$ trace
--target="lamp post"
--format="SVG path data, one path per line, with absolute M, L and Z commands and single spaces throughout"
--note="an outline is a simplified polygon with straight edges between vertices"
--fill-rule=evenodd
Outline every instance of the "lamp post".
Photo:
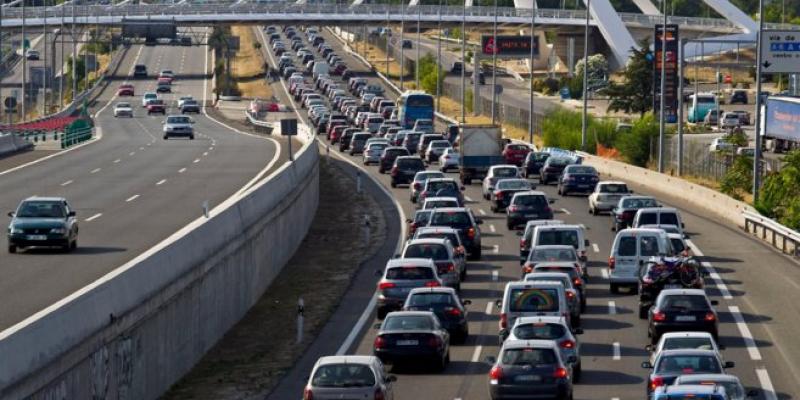
M 442 5 L 441 0 L 439 0 L 439 7 L 437 13 L 437 31 L 438 29 L 437 38 L 437 59 L 436 92 L 436 110 L 440 110 L 441 86 L 441 78 L 442 74 L 441 69 L 441 33 L 442 35 L 441 26 L 441 9 Z
M 466 0 L 464 0 L 462 12 L 461 44 L 461 58 L 462 62 L 461 79 L 461 121 L 462 127 L 465 123 L 466 105 L 465 89 L 466 91 L 465 80 L 466 60 L 465 55 L 466 39 L 465 41 L 466 19 Z
M 400 86 L 401 91 L 404 90 L 405 61 L 404 56 L 404 28 L 405 12 L 406 8 L 403 3 L 401 6 L 401 15 L 400 48 L 400 70 L 399 74 Z
M 754 155 L 753 176 L 753 186 L 752 190 L 754 203 L 758 201 L 761 183 L 761 173 L 762 143 L 761 120 L 763 118 L 762 107 L 762 98 L 761 94 L 762 88 L 762 83 L 761 78 L 763 57 L 762 38 L 764 27 L 764 0 L 759 0 L 759 28 L 757 38 L 756 87 L 755 149 Z
M 420 54 L 421 32 L 421 28 L 420 24 L 421 16 L 421 8 L 419 2 L 416 5 L 418 11 L 417 26 L 417 31 L 416 52 L 415 68 L 416 70 L 416 81 L 415 83 L 416 89 L 420 89 Z
M 583 91 L 582 95 L 583 99 L 582 122 L 581 135 L 581 149 L 585 151 L 587 142 L 588 114 L 588 63 L 589 31 L 591 0 L 586 0 L 586 13 L 584 39 L 584 52 Z
M 28 97 L 27 94 L 27 50 L 25 46 L 26 40 L 25 28 L 26 22 L 26 1 L 24 0 L 22 2 L 22 24 L 21 28 L 22 36 L 22 90 L 21 113 L 21 120 L 24 122 L 26 118 L 26 105 Z
M 530 102 L 529 121 L 529 143 L 533 144 L 533 138 L 535 126 L 534 125 L 535 118 L 534 107 L 534 92 L 533 88 L 534 74 L 534 63 L 535 51 L 534 47 L 536 42 L 535 33 L 536 0 L 533 0 L 531 10 L 531 30 L 530 53 L 530 84 L 529 88 L 530 92 L 529 104 Z
M 497 73 L 497 43 L 498 5 L 498 1 L 494 0 L 494 12 L 493 35 L 492 61 L 493 65 L 492 92 L 491 119 L 493 126 L 496 122 L 497 114 L 496 108 L 497 98 L 497 79 L 496 81 Z
M 666 52 L 668 15 L 667 10 L 667 0 L 662 0 L 662 5 L 664 18 L 661 33 L 661 66 L 660 81 L 659 128 L 659 145 L 658 166 L 658 170 L 661 174 L 664 172 L 665 134 L 665 103 L 666 71 Z

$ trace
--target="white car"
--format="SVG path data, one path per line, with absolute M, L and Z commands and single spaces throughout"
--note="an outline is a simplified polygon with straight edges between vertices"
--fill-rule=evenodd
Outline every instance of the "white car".
M 142 98 L 142 106 L 145 108 L 150 100 L 155 100 L 159 99 L 159 97 L 157 93 L 153 92 L 145 92 Z
M 718 354 L 720 359 L 722 359 L 720 348 L 711 334 L 707 332 L 688 331 L 686 332 L 667 332 L 662 335 L 657 345 L 648 345 L 644 348 L 651 352 L 651 363 L 654 363 L 659 354 L 664 350 L 693 349 L 706 350 L 710 350 L 714 351 Z
M 189 101 L 194 100 L 192 96 L 181 96 L 178 101 L 178 108 L 180 109 L 187 100 Z
M 723 138 L 715 138 L 712 142 L 709 147 L 709 152 L 715 152 L 727 150 L 733 150 L 736 146 L 732 143 L 728 142 Z
M 601 181 L 595 186 L 595 190 L 590 194 L 588 198 L 590 214 L 597 215 L 601 212 L 610 211 L 618 204 L 620 199 L 624 196 L 632 194 L 632 192 L 627 186 L 625 182 L 617 181 Z
M 460 154 L 455 149 L 451 148 L 447 148 L 442 154 L 439 158 L 440 171 L 445 172 L 452 168 L 458 168 L 460 164 Z
M 739 117 L 739 115 L 733 112 L 727 112 L 722 115 L 722 119 L 720 124 L 720 128 L 725 129 L 740 127 L 741 123 Z
M 482 194 L 485 200 L 489 200 L 491 194 L 494 190 L 494 186 L 498 180 L 503 179 L 520 178 L 519 170 L 515 165 L 507 164 L 499 165 L 491 166 L 482 184 Z
M 131 104 L 127 102 L 121 102 L 115 104 L 113 111 L 114 117 L 120 117 L 124 116 L 133 118 L 133 110 Z

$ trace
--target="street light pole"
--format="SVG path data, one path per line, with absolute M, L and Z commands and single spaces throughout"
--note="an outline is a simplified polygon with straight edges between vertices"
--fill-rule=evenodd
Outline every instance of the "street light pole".
M 48 77 L 47 71 L 48 61 L 48 48 L 51 44 L 48 42 L 47 27 L 47 1 L 44 2 L 43 36 L 44 45 L 43 60 L 43 66 L 44 64 L 43 73 L 43 86 L 44 88 L 43 93 L 42 116 L 45 116 L 47 113 L 47 99 Z
M 27 50 L 25 46 L 26 38 L 25 30 L 26 22 L 26 1 L 24 0 L 22 2 L 22 25 L 21 29 L 22 35 L 22 85 L 21 117 L 21 121 L 25 122 L 26 117 L 27 89 Z
M 531 25 L 530 58 L 530 81 L 529 85 L 530 95 L 529 101 L 530 105 L 529 118 L 529 143 L 533 144 L 533 138 L 535 126 L 534 125 L 535 120 L 534 97 L 533 83 L 534 81 L 534 60 L 535 54 L 534 47 L 536 42 L 535 33 L 536 0 L 533 0 L 531 10 Z
M 497 114 L 497 95 L 496 91 L 497 87 L 497 48 L 498 50 L 497 41 L 498 7 L 498 0 L 494 0 L 494 13 L 493 36 L 492 61 L 493 65 L 492 92 L 491 121 L 492 125 L 496 124 Z
M 461 58 L 462 62 L 461 79 L 461 121 L 462 127 L 465 123 L 466 105 L 466 99 L 465 92 L 466 88 L 465 83 L 465 77 L 466 63 L 465 53 L 466 41 L 465 37 L 466 21 L 466 0 L 464 0 L 462 12 L 461 44 Z
M 665 144 L 665 103 L 666 59 L 667 26 L 668 22 L 667 4 L 667 0 L 662 0 L 664 18 L 661 33 L 661 77 L 660 86 L 659 137 L 658 173 L 663 173 L 665 162 L 664 158 L 665 150 L 664 148 Z
M 437 38 L 437 62 L 436 89 L 436 110 L 441 110 L 440 106 L 441 90 L 441 82 L 442 77 L 441 66 L 441 33 L 442 35 L 441 26 L 441 9 L 442 5 L 441 0 L 439 0 L 439 7 L 437 13 L 437 31 L 438 29 Z
M 416 76 L 416 80 L 415 85 L 417 90 L 421 89 L 420 88 L 420 54 L 421 32 L 421 28 L 420 24 L 421 16 L 421 7 L 419 3 L 416 4 L 418 12 L 417 25 L 417 40 L 415 45 L 416 49 L 416 58 L 415 62 Z
M 404 90 L 405 61 L 404 56 L 404 23 L 406 12 L 406 7 L 404 3 L 401 6 L 401 20 L 400 43 L 400 70 L 399 74 L 400 86 L 401 91 Z
M 74 101 L 77 95 L 77 44 L 78 38 L 76 37 L 76 33 L 77 28 L 76 23 L 77 16 L 76 15 L 76 1 L 73 0 L 71 4 L 72 4 L 72 45 L 72 60 L 71 67 L 72 89 L 71 100 Z
M 586 14 L 584 38 L 584 50 L 583 93 L 582 92 L 583 99 L 582 122 L 581 129 L 581 149 L 585 152 L 587 141 L 588 119 L 588 66 L 589 28 L 591 4 L 591 0 L 586 0 Z
M 753 172 L 753 186 L 752 190 L 754 203 L 758 201 L 761 182 L 761 172 L 762 144 L 761 119 L 764 117 L 762 111 L 762 83 L 761 79 L 763 58 L 762 39 L 764 28 L 764 0 L 759 0 L 759 28 L 757 38 L 756 87 L 756 93 L 755 146 Z

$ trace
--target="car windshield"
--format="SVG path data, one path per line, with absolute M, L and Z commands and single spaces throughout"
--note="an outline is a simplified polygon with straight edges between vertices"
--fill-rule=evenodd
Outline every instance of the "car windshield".
M 422 315 L 415 315 L 413 316 L 389 316 L 384 322 L 382 328 L 384 330 L 433 330 L 433 322 L 430 317 Z
M 509 308 L 511 312 L 541 312 L 558 311 L 559 304 L 557 290 L 553 288 L 516 288 L 511 290 L 509 301 Z
M 178 124 L 187 124 L 191 122 L 190 118 L 189 117 L 181 116 L 171 116 L 167 118 L 167 123 Z
M 711 339 L 707 337 L 674 337 L 665 339 L 662 349 L 664 350 L 687 349 L 715 350 L 711 342 Z
M 418 293 L 410 296 L 408 304 L 411 306 L 426 306 L 449 305 L 454 305 L 455 303 L 453 297 L 448 293 Z
M 531 261 L 538 262 L 543 262 L 547 261 L 552 262 L 573 262 L 577 260 L 577 256 L 574 250 L 570 249 L 535 249 L 531 256 Z
M 118 108 L 129 108 L 132 106 L 128 103 L 119 103 L 115 106 Z
M 552 323 L 526 323 L 515 326 L 513 332 L 517 339 L 528 340 L 553 340 L 558 339 L 564 336 L 567 331 L 563 325 Z
M 513 349 L 507 349 L 502 353 L 501 363 L 505 365 L 532 365 L 536 366 L 541 365 L 551 365 L 556 363 L 557 359 L 552 349 L 524 348 L 515 348 Z
M 386 271 L 386 279 L 393 280 L 429 280 L 434 278 L 433 269 L 429 267 L 407 266 L 397 267 L 391 268 Z
M 687 310 L 696 311 L 705 311 L 710 309 L 705 296 L 701 295 L 669 295 L 664 298 L 658 308 L 663 311 L 683 311 Z
M 513 198 L 513 205 L 541 208 L 546 207 L 548 203 L 545 197 L 540 195 L 518 195 Z
M 471 222 L 467 213 L 462 211 L 449 211 L 445 212 L 436 212 L 431 216 L 430 225 L 433 226 L 448 226 L 456 228 L 465 228 L 471 226 Z
M 600 191 L 606 193 L 627 193 L 628 191 L 627 186 L 624 184 L 605 184 L 600 186 Z
M 622 207 L 628 209 L 635 209 L 642 208 L 657 207 L 658 205 L 655 199 L 651 198 L 630 198 L 628 199 L 624 199 L 622 203 Z
M 537 245 L 569 245 L 577 248 L 579 245 L 577 230 L 566 230 L 557 229 L 553 230 L 544 230 L 539 233 L 538 238 Z
M 655 371 L 659 374 L 699 374 L 701 373 L 710 374 L 723 373 L 719 362 L 714 356 L 708 355 L 671 355 L 662 357 L 659 361 Z
M 20 206 L 16 216 L 20 218 L 64 218 L 66 214 L 65 206 L 61 203 L 49 201 L 27 201 Z
M 494 176 L 497 177 L 516 177 L 517 175 L 517 170 L 516 168 L 512 168 L 508 167 L 510 168 L 498 168 L 494 170 Z
M 501 190 L 526 190 L 532 188 L 529 182 L 525 180 L 509 179 L 505 179 L 507 180 L 502 180 L 497 183 L 496 189 Z
M 370 387 L 375 385 L 376 381 L 373 371 L 367 366 L 362 364 L 347 363 L 345 364 L 329 364 L 321 366 L 317 369 L 312 379 L 312 386 L 317 387 Z
M 426 258 L 436 260 L 447 260 L 449 257 L 446 247 L 440 244 L 410 244 L 406 249 L 403 255 L 404 258 Z

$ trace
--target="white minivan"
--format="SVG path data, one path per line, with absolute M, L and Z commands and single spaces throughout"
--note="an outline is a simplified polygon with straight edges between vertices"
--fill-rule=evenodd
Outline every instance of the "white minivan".
M 585 237 L 584 227 L 581 225 L 565 225 L 545 225 L 537 226 L 534 230 L 531 242 L 531 250 L 537 246 L 548 245 L 569 245 L 574 247 L 582 264 L 584 275 L 589 274 L 586 267 L 587 255 L 587 249 L 589 242 Z
M 608 263 L 610 287 L 611 293 L 619 293 L 619 286 L 626 286 L 634 289 L 638 288 L 639 270 L 653 257 L 668 257 L 673 256 L 673 249 L 667 234 L 663 229 L 639 228 L 623 229 L 618 232 L 612 247 Z
M 561 282 L 553 281 L 518 281 L 507 283 L 505 289 L 502 300 L 497 300 L 496 305 L 500 310 L 500 321 L 499 325 L 501 342 L 507 335 L 508 329 L 513 326 L 517 318 L 531 316 L 547 316 L 564 317 L 571 326 L 571 315 L 566 295 L 566 290 Z
M 637 211 L 632 223 L 632 227 L 637 228 L 646 225 L 656 225 L 669 233 L 677 233 L 683 235 L 684 224 L 680 213 L 677 209 L 668 207 L 651 207 L 649 208 L 642 208 Z

